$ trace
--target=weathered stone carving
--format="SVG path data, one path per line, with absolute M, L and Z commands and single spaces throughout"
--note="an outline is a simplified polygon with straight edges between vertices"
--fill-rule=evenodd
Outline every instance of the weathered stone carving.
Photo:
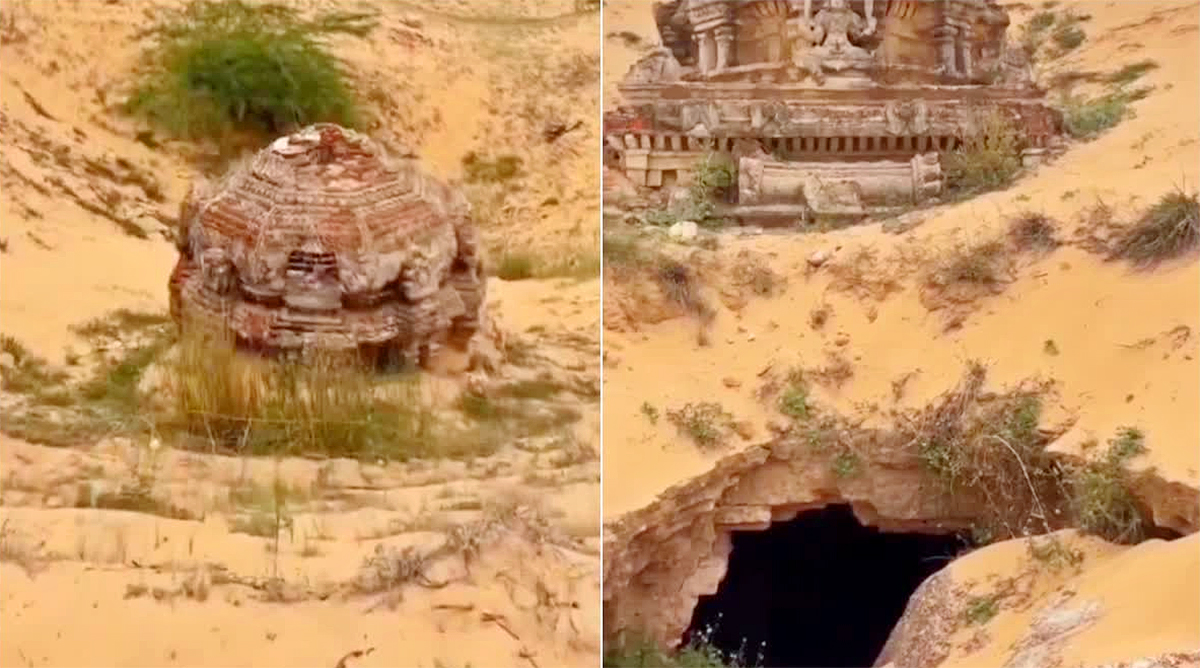
M 626 78 L 626 83 L 630 85 L 642 84 L 671 83 L 679 80 L 681 75 L 681 67 L 672 52 L 664 47 L 659 47 L 641 59 L 635 64 Z
M 738 164 L 738 203 L 746 206 L 803 204 L 810 213 L 822 216 L 852 216 L 865 214 L 870 207 L 889 206 L 923 200 L 939 195 L 941 190 L 941 172 L 937 153 L 914 156 L 911 161 L 833 162 L 790 162 L 755 156 L 742 157 Z
M 199 324 L 229 331 L 241 345 L 269 351 L 326 350 L 363 352 L 378 360 L 424 364 L 439 346 L 448 344 L 465 351 L 483 322 L 485 278 L 476 234 L 464 197 L 419 171 L 413 164 L 391 162 L 369 138 L 334 125 L 320 124 L 279 139 L 232 171 L 216 187 L 194 187 L 181 207 L 179 258 L 170 280 L 171 312 L 184 328 Z
M 904 101 L 891 100 L 886 103 L 884 109 L 888 132 L 894 135 L 909 133 L 916 134 L 925 134 L 928 129 L 928 108 L 923 100 L 917 99 L 916 100 Z
M 706 149 L 729 154 L 735 142 L 757 141 L 765 152 L 789 163 L 856 162 L 867 164 L 882 161 L 906 165 L 916 157 L 953 149 L 978 131 L 977 114 L 998 111 L 1015 124 L 1025 148 L 1033 153 L 1052 144 L 1062 125 L 1059 116 L 1046 104 L 1044 92 L 1033 86 L 1028 61 L 1007 43 L 1008 13 L 996 0 L 889 1 L 857 0 L 673 0 L 657 4 L 654 11 L 664 46 L 634 67 L 620 90 L 626 105 L 606 115 L 607 164 L 623 171 L 636 186 L 656 187 L 684 178 Z M 930 185 L 912 190 L 919 199 L 934 189 Z
M 827 8 L 818 12 L 807 32 L 814 37 L 812 54 L 819 59 L 823 68 L 833 71 L 840 71 L 857 65 L 864 66 L 869 65 L 873 57 L 869 51 L 854 44 L 852 39 L 859 40 L 874 33 L 877 27 L 876 20 L 872 12 L 873 1 L 866 1 L 866 20 L 848 7 L 846 0 L 829 0 Z M 811 8 L 811 0 L 805 0 L 805 21 L 808 21 Z

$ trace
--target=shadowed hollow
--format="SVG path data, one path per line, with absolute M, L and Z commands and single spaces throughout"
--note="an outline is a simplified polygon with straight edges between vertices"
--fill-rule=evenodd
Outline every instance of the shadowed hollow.
M 750 665 L 805 667 L 871 666 L 903 612 L 909 597 L 921 582 L 947 564 L 964 544 L 958 536 L 885 532 L 861 525 L 847 504 L 802 513 L 788 522 L 777 522 L 765 531 L 734 532 L 727 574 L 714 595 L 701 596 L 684 639 L 711 628 L 710 642 L 726 653 L 741 653 Z

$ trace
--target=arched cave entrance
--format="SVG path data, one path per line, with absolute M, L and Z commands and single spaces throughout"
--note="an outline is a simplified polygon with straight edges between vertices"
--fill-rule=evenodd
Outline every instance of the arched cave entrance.
M 904 610 L 910 595 L 924 579 L 943 567 L 965 547 L 964 539 L 954 534 L 888 533 L 860 524 L 848 505 L 836 505 L 801 513 L 793 521 L 777 522 L 764 531 L 733 532 L 727 573 L 715 594 L 701 597 L 684 638 L 685 642 L 709 629 L 709 641 L 727 654 L 741 652 L 745 662 L 766 667 L 871 667 Z

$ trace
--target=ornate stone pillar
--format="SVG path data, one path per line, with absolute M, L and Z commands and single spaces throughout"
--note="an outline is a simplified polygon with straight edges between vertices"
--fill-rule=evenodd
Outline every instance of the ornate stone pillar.
M 715 29 L 716 51 L 716 70 L 722 70 L 732 65 L 732 61 L 734 38 L 734 28 L 731 26 L 722 26 Z
M 941 63 L 946 74 L 953 75 L 959 75 L 959 68 L 957 60 L 956 45 L 958 29 L 954 26 L 944 25 L 934 29 L 934 38 L 939 48 Z
M 959 30 L 957 39 L 958 47 L 959 65 L 960 73 L 965 76 L 969 77 L 973 75 L 974 67 L 972 52 L 974 33 L 973 29 L 969 26 L 962 26 Z
M 698 68 L 701 73 L 707 73 L 715 67 L 715 47 L 712 33 L 707 31 L 695 34 L 695 39 L 697 50 L 697 64 Z

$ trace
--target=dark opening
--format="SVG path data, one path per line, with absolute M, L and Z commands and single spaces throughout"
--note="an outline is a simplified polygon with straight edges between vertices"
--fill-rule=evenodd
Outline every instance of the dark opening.
M 909 533 L 886 533 L 860 524 L 847 504 L 802 513 L 788 522 L 778 522 L 765 531 L 735 532 L 726 575 L 715 595 L 701 597 L 683 641 L 687 642 L 707 631 L 709 642 L 727 654 L 740 653 L 745 662 L 767 667 L 867 667 L 873 664 L 916 587 L 930 575 L 943 567 L 965 546 L 959 536 Z

